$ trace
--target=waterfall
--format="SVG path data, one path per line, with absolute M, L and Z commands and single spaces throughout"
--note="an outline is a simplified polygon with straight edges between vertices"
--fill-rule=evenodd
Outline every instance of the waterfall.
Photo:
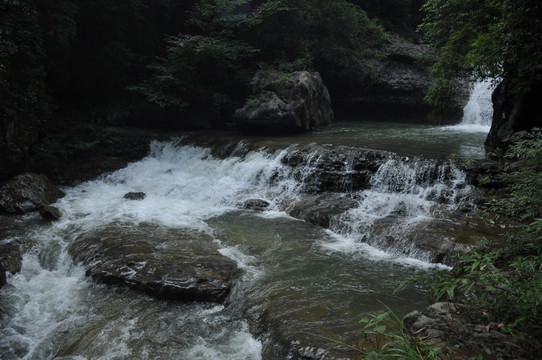
M 445 218 L 441 216 L 454 207 L 465 195 L 468 190 L 465 180 L 465 175 L 451 163 L 441 163 L 425 159 L 403 159 L 391 158 L 383 163 L 371 179 L 371 187 L 357 194 L 359 201 L 358 206 L 333 219 L 331 229 L 341 236 L 343 251 L 350 251 L 359 247 L 360 242 L 385 250 L 388 254 L 401 257 L 400 262 L 410 262 L 414 259 L 430 262 L 435 261 L 435 255 L 440 250 L 437 248 L 448 241 L 438 228 L 442 226 L 442 222 Z M 436 249 L 431 243 L 435 244 L 434 238 L 439 238 L 440 242 Z
M 494 81 L 490 79 L 476 82 L 473 87 L 468 101 L 463 110 L 463 118 L 460 125 L 466 128 L 477 129 L 480 131 L 488 132 L 491 125 L 493 113 L 493 107 L 491 98 L 494 88 Z

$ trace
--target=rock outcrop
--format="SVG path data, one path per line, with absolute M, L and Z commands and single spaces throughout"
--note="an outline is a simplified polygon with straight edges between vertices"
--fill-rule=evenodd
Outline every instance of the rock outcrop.
M 102 230 L 81 236 L 70 246 L 69 252 L 76 261 L 82 263 L 86 267 L 88 275 L 103 283 L 120 285 L 158 297 L 188 302 L 196 301 L 215 302 L 223 302 L 230 292 L 237 270 L 236 263 L 218 253 L 216 246 L 210 238 L 196 232 L 177 229 L 161 229 L 157 226 L 149 225 L 142 225 L 135 227 L 111 226 Z
M 59 209 L 53 206 L 48 205 L 43 207 L 39 209 L 40 216 L 44 219 L 49 220 L 56 220 L 60 219 L 62 215 Z
M 22 214 L 37 210 L 54 202 L 65 194 L 57 188 L 50 182 L 46 176 L 40 174 L 26 173 L 14 177 L 0 186 L 0 212 L 12 214 Z
M 284 164 L 294 168 L 294 177 L 304 184 L 302 190 L 307 193 L 338 192 L 348 192 L 367 189 L 372 176 L 389 157 L 392 153 L 345 146 L 311 144 L 290 147 L 288 153 L 280 160 Z
M 337 107 L 344 116 L 354 116 L 358 118 L 373 119 L 392 119 L 396 121 L 425 121 L 433 108 L 423 100 L 426 94 L 435 81 L 430 71 L 433 54 L 428 46 L 415 44 L 393 37 L 371 58 L 359 60 L 351 70 L 352 76 L 347 79 L 338 79 L 329 87 L 335 92 L 340 93 L 335 102 Z M 458 123 L 462 116 L 463 108 L 468 99 L 468 84 L 458 81 L 454 85 L 453 94 L 450 99 L 449 107 L 443 117 L 446 122 Z
M 443 348 L 444 353 L 453 348 L 453 358 L 468 359 L 477 354 L 486 354 L 487 358 L 501 360 L 507 358 L 511 354 L 518 354 L 517 358 L 522 358 L 521 346 L 513 344 L 518 340 L 501 330 L 505 324 L 499 324 L 482 319 L 474 319 L 478 314 L 474 316 L 467 314 L 467 310 L 459 304 L 440 302 L 432 305 L 422 310 L 416 310 L 406 315 L 403 319 L 404 326 L 412 333 L 416 335 L 425 344 Z
M 542 85 L 537 88 L 534 88 L 525 94 L 521 95 L 517 95 L 512 92 L 505 80 L 496 87 L 493 93 L 492 99 L 493 105 L 493 116 L 492 125 L 485 144 L 488 148 L 493 149 L 502 147 L 506 138 L 516 132 L 525 130 L 529 130 L 535 127 L 542 127 L 542 111 L 540 111 L 540 94 L 542 91 Z
M 261 133 L 284 133 L 308 131 L 328 125 L 333 119 L 330 95 L 319 74 L 315 72 L 300 71 L 289 74 L 261 71 L 256 74 L 251 83 L 253 96 L 242 108 L 237 110 L 234 115 L 234 121 L 241 127 L 248 130 Z
M 5 271 L 14 274 L 21 272 L 22 263 L 22 259 L 23 255 L 29 251 L 34 245 L 34 243 L 30 241 L 17 239 L 12 241 L 4 242 L 0 246 L 0 263 L 3 267 Z

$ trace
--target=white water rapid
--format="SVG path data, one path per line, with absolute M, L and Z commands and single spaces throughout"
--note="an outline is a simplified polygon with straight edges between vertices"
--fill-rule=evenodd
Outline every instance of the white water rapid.
M 445 222 L 446 212 L 467 191 L 464 176 L 453 165 L 426 160 L 389 157 L 370 179 L 370 188 L 347 194 L 358 201 L 357 206 L 334 218 L 329 232 L 285 214 L 289 204 L 303 197 L 304 180 L 293 176 L 294 170 L 281 161 L 289 150 L 255 151 L 222 159 L 214 158 L 208 149 L 171 142 L 154 142 L 149 156 L 116 172 L 65 190 L 66 196 L 56 203 L 63 216 L 61 220 L 47 224 L 30 215 L 17 219 L 12 232 L 2 240 L 3 244 L 20 241 L 30 243 L 33 249 L 23 256 L 21 273 L 8 276 L 8 284 L 0 290 L 0 358 L 4 360 L 27 359 L 188 359 L 216 359 L 247 360 L 274 359 L 273 344 L 266 336 L 276 328 L 260 330 L 251 320 L 265 318 L 272 324 L 285 324 L 288 335 L 297 329 L 341 333 L 357 332 L 356 318 L 363 312 L 376 310 L 380 300 L 398 308 L 424 303 L 424 296 L 414 290 L 407 295 L 396 296 L 383 283 L 400 278 L 413 268 L 434 268 L 424 244 L 435 235 L 435 222 Z M 114 224 L 130 227 L 151 223 L 167 229 L 189 229 L 211 236 L 222 254 L 235 260 L 241 270 L 241 277 L 225 305 L 203 304 L 183 304 L 155 299 L 131 291 L 97 284 L 85 276 L 85 268 L 73 262 L 67 250 L 76 238 Z M 263 199 L 271 204 L 262 214 L 244 210 L 241 205 L 246 199 Z M 147 194 L 143 201 L 126 201 L 122 195 L 133 191 Z M 309 155 L 303 172 L 309 175 L 311 171 Z

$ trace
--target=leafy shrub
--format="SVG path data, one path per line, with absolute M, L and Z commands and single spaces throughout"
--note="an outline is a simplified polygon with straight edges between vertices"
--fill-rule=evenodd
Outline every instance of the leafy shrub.
M 387 307 L 386 311 L 380 314 L 371 314 L 361 319 L 359 323 L 364 325 L 363 334 L 367 342 L 371 343 L 372 349 L 369 351 L 363 351 L 367 359 L 406 359 L 435 360 L 439 359 L 440 348 L 425 344 L 420 338 L 415 335 L 410 334 L 409 330 L 404 325 L 402 320 L 391 310 Z
M 506 140 L 507 148 L 503 155 L 505 159 L 517 166 L 517 170 L 499 175 L 501 181 L 509 187 L 509 196 L 501 199 L 494 199 L 490 204 L 490 210 L 495 213 L 509 216 L 524 222 L 532 222 L 537 218 L 542 216 L 542 130 L 536 129 L 530 132 L 523 131 L 516 133 Z
M 252 55 L 256 50 L 244 42 L 216 36 L 190 35 L 181 35 L 167 37 L 168 49 L 168 56 L 161 59 L 150 67 L 154 75 L 140 85 L 132 88 L 148 96 L 148 100 L 157 104 L 162 107 L 174 107 L 183 111 L 189 105 L 213 103 L 213 96 L 235 93 L 235 89 L 243 86 L 246 79 L 243 79 L 242 58 Z

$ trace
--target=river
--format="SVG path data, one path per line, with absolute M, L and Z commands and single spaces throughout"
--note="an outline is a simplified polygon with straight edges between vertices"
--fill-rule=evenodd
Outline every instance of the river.
M 464 231 L 463 225 L 450 218 L 456 204 L 468 195 L 469 187 L 460 171 L 443 160 L 453 154 L 465 158 L 484 157 L 483 142 L 489 127 L 464 123 L 453 127 L 392 123 L 339 121 L 330 127 L 309 135 L 277 139 L 235 139 L 235 147 L 242 148 L 252 142 L 250 149 L 222 157 L 213 156 L 212 149 L 193 145 L 182 139 L 152 143 L 149 155 L 125 168 L 74 187 L 64 188 L 66 195 L 55 204 L 63 214 L 62 220 L 47 224 L 34 215 L 8 218 L 2 228 L 2 244 L 21 240 L 33 246 L 24 256 L 20 273 L 8 276 L 8 283 L 0 292 L 0 358 L 7 359 L 263 359 L 356 357 L 355 353 L 333 343 L 331 339 L 357 346 L 361 340 L 359 320 L 363 314 L 382 311 L 385 303 L 400 316 L 429 303 L 422 289 L 394 292 L 396 284 L 417 271 L 438 271 L 450 268 L 432 260 L 415 242 L 452 235 L 442 232 Z M 165 247 L 180 234 L 189 231 L 211 241 L 223 255 L 235 261 L 241 271 L 226 304 L 189 304 L 157 299 L 129 290 L 95 283 L 85 275 L 85 267 L 72 261 L 67 248 L 81 235 L 98 231 L 113 224 L 122 229 L 166 228 Z M 289 205 L 305 196 L 306 178 L 282 160 L 293 152 L 290 144 L 330 144 L 386 150 L 397 154 L 384 161 L 370 179 L 368 189 L 348 191 L 348 196 L 356 201 L 356 206 L 333 218 L 328 229 L 294 218 L 286 212 Z M 265 199 L 270 205 L 263 213 L 244 209 L 239 206 L 247 199 Z M 122 194 L 139 190 L 147 195 L 143 201 L 125 201 Z M 303 173 L 309 174 L 315 162 L 314 153 L 304 159 Z M 428 172 L 438 174 L 421 181 Z

